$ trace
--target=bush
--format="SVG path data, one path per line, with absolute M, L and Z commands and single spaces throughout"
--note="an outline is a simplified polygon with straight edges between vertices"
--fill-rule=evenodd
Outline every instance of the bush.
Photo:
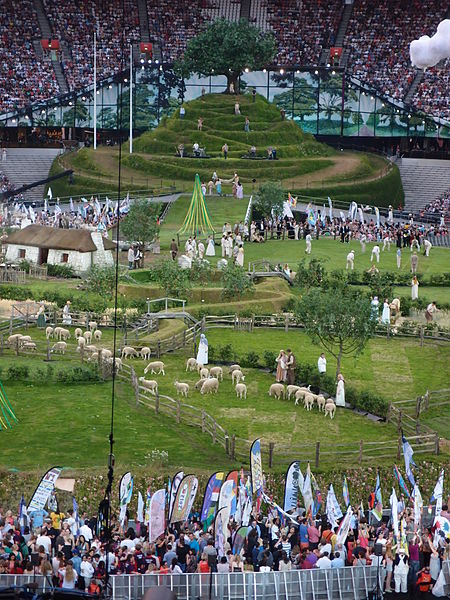
M 19 269 L 23 270 L 27 273 L 31 272 L 30 271 L 30 262 L 24 259 L 19 262 Z
M 49 276 L 62 278 L 66 278 L 68 279 L 76 277 L 74 270 L 70 265 L 62 264 L 55 265 L 51 264 L 47 264 L 47 272 Z
M 275 369 L 276 365 L 276 361 L 277 355 L 275 352 L 271 351 L 265 351 L 263 355 L 264 361 L 264 366 L 272 371 Z
M 12 380 L 24 380 L 28 379 L 29 375 L 29 367 L 25 365 L 11 365 L 8 369 L 6 373 L 6 378 Z
M 77 366 L 67 370 L 60 370 L 56 372 L 56 381 L 63 383 L 71 384 L 78 383 L 84 383 L 88 381 L 98 381 L 99 378 L 97 370 L 95 366 L 90 367 L 84 366 Z
M 325 277 L 325 271 L 323 265 L 323 261 L 319 259 L 314 258 L 307 264 L 305 258 L 299 263 L 296 275 L 293 283 L 299 287 L 319 287 L 323 284 Z
M 30 291 L 25 287 L 16 286 L 14 285 L 2 284 L 0 287 L 0 298 L 4 299 L 15 300 L 19 300 L 21 301 L 26 300 L 32 295 Z
M 199 283 L 206 284 L 211 279 L 211 275 L 212 271 L 211 266 L 209 262 L 205 260 L 196 259 L 192 261 L 191 274 L 191 280 Z
M 102 296 L 112 297 L 115 287 L 116 275 L 116 271 L 115 267 L 101 267 L 94 265 L 89 270 L 86 276 L 85 281 L 86 286 L 89 290 Z
M 258 354 L 252 351 L 251 351 L 247 354 L 242 356 L 240 360 L 240 363 L 242 367 L 251 368 L 258 368 L 259 366 L 259 362 L 260 358 Z
M 222 284 L 223 288 L 221 297 L 231 299 L 239 298 L 246 293 L 250 293 L 254 291 L 254 284 L 242 267 L 229 263 L 222 273 Z
M 226 345 L 218 348 L 218 355 L 223 362 L 229 362 L 233 359 L 234 355 L 234 352 L 232 347 L 230 343 Z
M 177 298 L 186 298 L 190 287 L 190 270 L 180 268 L 177 263 L 171 260 L 167 260 L 162 262 L 154 268 L 155 280 L 160 288 L 166 296 L 171 296 Z

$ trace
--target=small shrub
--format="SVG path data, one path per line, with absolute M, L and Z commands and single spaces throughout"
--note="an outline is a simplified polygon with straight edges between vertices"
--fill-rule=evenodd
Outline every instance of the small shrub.
M 231 344 L 226 345 L 218 348 L 218 354 L 220 358 L 223 362 L 229 362 L 232 360 L 234 353 Z
M 24 259 L 19 262 L 19 268 L 27 273 L 31 272 L 30 271 L 30 262 Z
M 167 260 L 162 262 L 154 268 L 156 279 L 158 285 L 165 295 L 177 298 L 186 298 L 190 287 L 190 270 L 180 268 L 177 263 L 171 260 Z
M 241 366 L 248 368 L 258 368 L 260 358 L 258 354 L 252 351 L 251 351 L 247 354 L 242 356 L 241 359 Z
M 212 271 L 211 266 L 209 262 L 205 260 L 196 259 L 192 261 L 191 274 L 191 280 L 196 282 L 205 284 L 210 280 Z
M 222 284 L 223 288 L 221 297 L 231 299 L 239 298 L 243 295 L 254 291 L 254 283 L 249 277 L 244 269 L 238 265 L 228 264 L 222 273 Z
M 29 367 L 25 365 L 11 365 L 8 369 L 6 373 L 7 379 L 12 380 L 24 380 L 28 379 L 29 373 Z
M 47 272 L 49 276 L 69 279 L 75 277 L 75 273 L 73 268 L 69 265 L 65 264 L 60 264 L 56 265 L 52 264 L 47 264 Z
M 275 352 L 271 351 L 265 351 L 263 355 L 264 361 L 264 366 L 269 369 L 271 370 L 275 370 L 276 366 L 276 361 L 277 355 Z

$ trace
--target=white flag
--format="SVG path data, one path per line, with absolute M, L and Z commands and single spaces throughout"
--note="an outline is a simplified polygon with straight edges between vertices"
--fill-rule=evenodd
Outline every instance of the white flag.
M 333 215 L 332 211 L 333 209 L 332 205 L 332 201 L 330 197 L 328 197 L 329 211 L 329 217 L 331 221 L 333 219 Z
M 430 502 L 436 500 L 435 517 L 439 517 L 442 510 L 443 483 L 444 477 L 444 470 L 442 469 L 439 477 L 433 492 L 432 498 L 431 498 Z
M 75 212 L 74 205 L 72 197 L 70 199 L 70 212 Z
M 326 508 L 326 512 L 328 520 L 333 529 L 337 526 L 337 522 L 343 515 L 335 494 L 333 487 L 331 484 L 327 495 Z
M 47 195 L 50 200 L 53 198 L 51 187 L 49 187 L 48 190 Z
M 421 518 L 421 511 L 423 507 L 423 501 L 418 485 L 416 484 L 413 491 L 414 499 L 414 523 L 418 529 L 420 524 Z
M 398 542 L 399 540 L 399 532 L 398 509 L 398 501 L 395 490 L 393 487 L 392 492 L 390 497 L 391 515 L 391 522 L 392 520 L 394 534 Z
M 144 519 L 144 503 L 143 498 L 141 492 L 138 492 L 138 499 L 137 516 L 136 520 L 141 523 L 143 523 Z

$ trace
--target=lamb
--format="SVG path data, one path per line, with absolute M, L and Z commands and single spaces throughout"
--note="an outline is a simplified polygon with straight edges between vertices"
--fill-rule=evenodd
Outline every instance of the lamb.
M 47 326 L 45 331 L 46 337 L 47 340 L 54 337 L 54 328 L 49 326 Z
M 302 388 L 299 387 L 301 386 L 293 385 L 288 385 L 286 389 L 286 391 L 287 399 L 290 400 L 292 396 L 295 396 L 295 393 Z
M 140 351 L 140 355 L 142 359 L 149 360 L 151 355 L 151 351 L 149 347 L 142 347 Z
M 237 369 L 232 372 L 232 383 L 233 385 L 239 383 L 240 381 L 245 379 L 245 377 L 240 369 Z
M 58 338 L 59 340 L 59 333 L 62 328 L 58 326 L 59 327 L 55 327 L 53 332 L 54 336 L 54 338 Z
M 330 418 L 333 419 L 335 414 L 336 406 L 332 399 L 330 397 L 325 404 L 324 412 L 325 416 L 330 415 Z
M 83 336 L 87 343 L 90 344 L 92 340 L 92 333 L 89 331 L 85 331 L 83 334 Z
M 209 371 L 207 368 L 203 367 L 199 372 L 200 378 L 203 379 L 207 379 L 209 375 Z
M 94 352 L 93 352 L 88 359 L 88 362 L 97 362 L 98 360 L 98 351 Z
M 285 397 L 285 387 L 283 384 L 279 383 L 275 383 L 270 386 L 269 391 L 269 396 L 276 397 L 279 399 Z
M 213 366 L 210 370 L 210 376 L 213 377 L 217 378 L 219 381 L 223 381 L 223 371 L 222 367 L 218 366 L 214 367 Z
M 78 339 L 78 348 L 85 347 L 86 345 L 86 339 L 84 337 L 80 336 Z
M 158 392 L 158 382 L 155 380 L 147 380 L 143 377 L 139 377 L 140 386 L 141 386 L 149 390 L 151 394 L 156 395 Z
M 65 354 L 66 349 L 67 347 L 67 343 L 63 341 L 57 341 L 52 347 L 51 352 L 54 353 L 58 353 Z
M 76 328 L 74 334 L 75 339 L 78 340 L 83 334 L 83 333 L 81 328 Z
M 150 363 L 149 363 L 145 369 L 144 370 L 144 375 L 145 373 L 146 375 L 149 370 L 152 374 L 155 374 L 153 373 L 165 375 L 164 364 L 162 361 L 154 361 Z
M 205 381 L 205 379 L 200 379 L 195 383 L 194 388 L 199 391 L 200 391 Z
M 92 354 L 93 353 L 98 351 L 97 347 L 94 345 L 86 345 L 84 348 L 85 352 Z
M 138 357 L 139 355 L 138 351 L 136 350 L 132 347 L 128 346 L 124 346 L 122 350 L 121 357 L 122 359 L 127 358 Z
M 29 350 L 36 351 L 37 348 L 35 343 L 31 341 L 28 341 L 24 343 L 22 347 L 23 350 Z
M 121 369 L 122 367 L 122 361 L 120 358 L 116 357 L 114 362 L 115 364 L 115 370 L 117 374 Z M 113 356 L 106 358 L 105 362 L 106 362 L 112 366 L 113 364 Z
M 199 363 L 198 364 L 197 362 L 196 367 L 198 374 L 200 371 L 204 366 L 203 364 Z
M 219 387 L 219 383 L 218 379 L 214 378 L 205 379 L 200 392 L 202 395 L 212 393 L 217 393 Z
M 102 336 L 102 332 L 101 331 L 97 329 L 93 333 L 94 340 L 99 341 L 101 341 Z
M 311 411 L 313 407 L 315 399 L 315 395 L 314 394 L 306 393 L 304 396 L 304 407 L 309 411 Z
M 173 386 L 175 386 L 177 391 L 177 395 L 181 394 L 181 395 L 186 397 L 188 396 L 189 388 L 189 384 L 187 383 L 175 381 Z
M 11 347 L 15 347 L 22 337 L 22 334 L 14 334 L 8 337 L 8 345 Z
M 104 349 L 104 348 L 100 350 L 102 354 L 102 359 L 104 360 L 108 359 L 112 357 L 112 351 L 108 349 Z
M 302 387 L 301 387 L 296 391 L 295 396 L 295 405 L 298 405 L 299 401 L 300 400 L 304 398 L 305 394 L 311 393 L 310 390 L 310 386 L 306 387 L 308 388 Z
M 59 339 L 62 340 L 67 341 L 65 340 L 70 339 L 70 331 L 64 328 L 60 328 L 59 335 Z
M 28 336 L 21 336 L 19 339 L 19 346 L 22 347 L 28 342 L 30 342 L 32 341 L 31 336 L 27 335 Z
M 316 396 L 316 399 L 318 406 L 319 411 L 322 412 L 324 409 L 326 402 L 326 400 L 324 396 L 320 394 Z
M 240 365 L 236 364 L 234 364 L 229 367 L 228 372 L 230 374 L 235 370 L 241 370 L 241 369 Z
M 246 399 L 247 395 L 247 388 L 246 384 L 242 383 L 237 383 L 235 387 L 237 397 Z
M 195 370 L 197 366 L 197 362 L 195 358 L 188 358 L 186 364 L 186 372 L 189 371 L 193 371 Z
M 88 323 L 89 329 L 91 332 L 95 331 L 98 327 L 98 326 L 97 322 L 93 321 L 89 321 Z

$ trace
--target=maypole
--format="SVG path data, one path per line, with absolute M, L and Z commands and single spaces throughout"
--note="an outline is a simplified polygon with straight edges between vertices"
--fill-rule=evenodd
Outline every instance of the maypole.
M 178 233 L 187 233 L 192 236 L 201 234 L 214 233 L 214 229 L 212 225 L 201 187 L 200 179 L 198 174 L 196 174 L 193 193 L 189 208 L 183 223 Z
M 12 427 L 11 421 L 18 423 L 18 420 L 10 404 L 4 388 L 0 380 L 0 429 L 11 429 Z

